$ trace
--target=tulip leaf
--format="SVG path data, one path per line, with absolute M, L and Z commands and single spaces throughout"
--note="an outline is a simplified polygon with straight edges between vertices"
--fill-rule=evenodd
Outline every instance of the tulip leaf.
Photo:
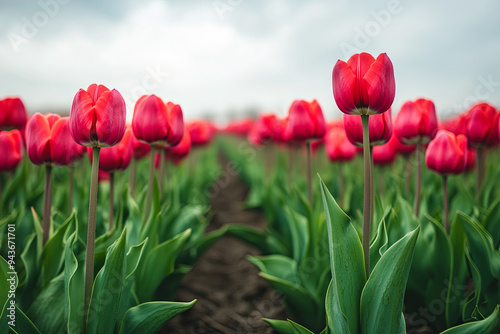
M 64 274 L 61 274 L 49 282 L 49 283 L 37 296 L 26 313 L 43 333 L 58 333 L 65 332 L 66 323 L 65 322 L 65 314 L 64 310 L 65 306 L 64 282 Z M 76 328 L 83 326 L 83 321 L 81 321 Z M 50 304 L 50 308 L 46 307 Z
M 84 246 L 78 238 L 78 230 L 77 226 L 75 232 L 70 236 L 66 242 L 64 250 L 65 261 L 64 278 L 64 307 L 66 319 L 66 325 L 65 325 L 67 332 L 71 332 L 83 326 L 83 313 L 84 293 L 83 288 L 84 284 L 85 266 L 85 259 L 76 256 L 79 249 L 84 249 Z
M 388 238 L 385 220 L 383 217 L 380 221 L 378 228 L 377 233 L 372 241 L 370 245 L 370 266 L 371 270 L 372 270 L 380 258 L 388 248 Z M 388 217 L 387 213 L 384 217 Z
M 328 322 L 331 331 L 342 333 L 346 330 L 344 326 L 338 326 L 336 319 L 341 319 L 346 318 L 348 327 L 350 333 L 354 334 L 359 332 L 360 297 L 366 280 L 366 276 L 364 266 L 364 259 L 361 241 L 354 227 L 351 223 L 349 217 L 342 211 L 322 180 L 320 178 L 320 185 L 327 224 L 330 255 L 330 265 L 332 277 L 332 283 L 330 283 L 330 295 L 336 300 L 327 302 L 326 307 Z
M 381 333 L 399 333 L 404 330 L 405 326 L 404 319 L 402 315 L 404 296 L 407 281 L 411 265 L 416 242 L 421 227 L 417 227 L 414 231 L 410 232 L 389 248 L 380 259 L 367 281 L 362 293 L 361 300 L 361 332 L 374 334 Z
M 282 255 L 275 254 L 277 255 L 273 255 L 258 257 L 248 256 L 247 259 L 256 266 L 264 273 L 291 282 L 295 284 L 299 284 L 297 273 L 297 264 L 295 260 Z
M 12 271 L 7 261 L 0 255 L 0 282 L 2 282 L 0 285 L 0 332 L 4 333 L 8 333 L 8 327 L 7 308 L 9 303 L 10 285 L 8 279 L 14 278 L 15 287 L 17 288 L 19 281 L 17 274 L 10 274 Z
M 38 334 L 42 333 L 40 331 L 21 309 L 16 306 L 16 316 L 15 327 L 11 327 L 11 329 L 14 333 L 25 334 Z
M 485 319 L 460 325 L 446 330 L 440 334 L 494 334 L 500 332 L 500 306 L 497 305 L 492 314 Z
M 474 289 L 467 297 L 464 303 L 462 311 L 462 317 L 463 321 L 469 321 L 474 318 L 474 314 L 478 308 L 480 303 L 481 293 L 482 287 L 481 276 L 477 267 L 471 257 L 468 249 L 467 248 L 465 253 L 467 261 L 468 261 L 474 284 Z
M 175 316 L 191 308 L 195 304 L 196 300 L 194 300 L 188 303 L 172 302 L 150 302 L 144 303 L 129 309 L 124 316 L 121 325 L 120 334 L 131 334 L 135 333 L 148 334 L 152 334 L 157 333 L 166 322 Z
M 483 222 L 485 229 L 491 234 L 493 242 L 494 249 L 499 249 L 500 245 L 500 199 L 498 199 L 489 207 L 487 215 Z

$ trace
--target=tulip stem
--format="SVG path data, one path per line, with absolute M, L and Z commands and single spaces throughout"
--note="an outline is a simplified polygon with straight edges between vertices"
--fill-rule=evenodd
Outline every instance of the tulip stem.
M 311 143 L 310 141 L 306 141 L 305 146 L 306 144 L 307 158 L 307 172 L 308 192 L 308 197 L 309 203 L 312 209 L 313 204 L 312 183 L 312 160 L 311 147 Z
M 449 213 L 448 194 L 448 190 L 447 175 L 443 175 L 442 180 L 443 194 L 443 198 L 444 218 L 444 229 L 448 235 L 449 233 Z
M 69 166 L 68 175 L 69 190 L 68 191 L 68 215 L 71 214 L 71 213 L 73 209 L 73 202 L 74 182 L 74 166 L 72 162 Z
M 416 160 L 417 158 L 416 167 L 416 181 L 415 188 L 414 209 L 414 213 L 417 218 L 419 215 L 420 200 L 421 178 L 421 169 L 422 171 L 421 162 L 421 144 L 417 144 L 416 147 Z
M 161 194 L 162 188 L 163 179 L 164 175 L 164 171 L 165 167 L 164 168 L 165 153 L 165 149 L 161 147 L 159 149 L 160 153 L 159 160 L 160 158 L 159 165 L 159 169 L 158 186 L 160 194 Z
M 288 173 L 288 187 L 290 191 L 292 187 L 293 177 L 293 172 L 295 153 L 295 147 L 291 145 L 289 145 Z
M 404 165 L 403 170 L 404 168 L 404 188 L 405 196 L 409 197 L 410 195 L 410 185 L 411 187 L 410 180 L 411 172 L 412 168 L 411 164 L 410 155 L 405 155 L 404 160 Z
M 129 194 L 133 197 L 135 190 L 136 176 L 137 162 L 135 157 L 134 157 L 131 162 L 129 178 Z
M 113 227 L 114 223 L 114 173 L 112 170 L 109 174 L 109 228 L 110 232 Z
M 85 270 L 84 319 L 83 317 L 84 324 L 84 328 L 86 328 L 86 320 L 91 297 L 94 278 L 94 256 L 95 246 L 96 224 L 96 213 L 98 189 L 98 172 L 100 148 L 98 147 L 93 147 L 93 153 L 90 190 L 89 206 L 88 223 L 87 240 Z
M 340 205 L 343 210 L 344 208 L 344 203 L 345 199 L 344 192 L 344 180 L 343 169 L 343 165 L 344 164 L 340 163 L 338 165 L 338 187 L 339 191 Z
M 144 216 L 143 221 L 143 225 L 145 225 L 150 215 L 151 206 L 152 198 L 154 183 L 155 159 L 156 149 L 156 145 L 152 145 L 151 152 L 149 172 L 148 186 L 146 199 Z
M 43 221 L 42 225 L 43 233 L 43 245 L 45 245 L 49 238 L 50 230 L 51 211 L 52 197 L 52 165 L 46 165 L 45 170 L 46 170 L 45 179 L 44 197 L 43 208 Z
M 476 192 L 479 197 L 481 187 L 482 187 L 483 182 L 485 174 L 485 170 L 486 154 L 484 147 L 478 147 L 477 150 L 477 163 L 478 165 L 476 179 Z
M 361 115 L 363 131 L 363 144 L 364 166 L 364 193 L 363 214 L 362 237 L 362 243 L 365 262 L 365 269 L 367 280 L 370 274 L 370 260 L 369 245 L 370 241 L 371 209 L 371 161 L 370 153 L 369 130 L 369 115 Z
M 373 148 L 374 147 L 370 146 L 370 224 L 374 223 L 373 222 L 374 210 L 375 201 L 374 186 L 374 171 L 373 152 Z

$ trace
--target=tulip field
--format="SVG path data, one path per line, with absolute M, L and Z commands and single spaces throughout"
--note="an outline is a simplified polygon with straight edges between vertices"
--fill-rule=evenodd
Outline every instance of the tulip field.
M 0 99 L 0 333 L 276 333 L 289 334 L 326 333 L 376 334 L 397 333 L 500 333 L 500 150 L 500 110 L 483 100 L 449 119 L 438 119 L 432 96 L 413 99 L 399 106 L 393 104 L 397 85 L 391 60 L 384 52 L 377 57 L 362 52 L 335 64 L 332 73 L 333 98 L 344 117 L 335 120 L 316 100 L 292 100 L 286 116 L 264 111 L 255 118 L 235 119 L 225 124 L 186 119 L 181 106 L 154 95 L 145 95 L 136 101 L 131 120 L 127 121 L 125 101 L 119 91 L 96 83 L 76 92 L 68 115 L 28 113 L 19 96 Z M 242 252 L 244 264 L 229 266 L 225 259 Z M 259 308 L 272 293 L 276 297 L 275 310 Z M 240 299 L 223 292 L 243 290 L 247 289 Z M 231 315 L 217 318 L 217 308 Z M 252 213 L 246 220 L 239 217 Z

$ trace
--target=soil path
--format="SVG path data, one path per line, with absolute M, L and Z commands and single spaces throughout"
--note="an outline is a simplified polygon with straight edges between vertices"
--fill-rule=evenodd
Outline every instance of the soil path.
M 260 255 L 259 251 L 234 238 L 225 236 L 212 246 L 197 262 L 191 271 L 184 277 L 176 297 L 176 301 L 189 301 L 194 299 L 198 300 L 193 308 L 169 321 L 161 333 L 223 333 L 227 334 L 240 333 L 273 333 L 271 327 L 262 320 L 262 317 L 286 320 L 286 315 L 278 294 L 258 274 L 259 270 L 245 259 L 247 255 Z M 248 188 L 238 176 L 231 175 L 227 186 L 217 193 L 212 200 L 212 211 L 214 215 L 208 230 L 212 230 L 229 223 L 245 224 L 262 230 L 265 226 L 265 218 L 262 212 L 251 210 L 245 210 L 244 205 L 248 192 Z

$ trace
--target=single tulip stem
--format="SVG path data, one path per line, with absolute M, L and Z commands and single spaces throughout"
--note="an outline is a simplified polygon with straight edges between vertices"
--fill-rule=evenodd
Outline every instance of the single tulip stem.
M 293 176 L 294 168 L 293 170 L 294 165 L 295 153 L 295 147 L 291 145 L 289 146 L 288 165 L 288 186 L 290 190 L 291 190 L 293 182 Z
M 159 176 L 157 182 L 158 180 L 158 186 L 160 194 L 161 194 L 163 184 L 163 180 L 165 171 L 165 162 L 165 148 L 161 147 L 159 147 L 159 154 L 160 152 L 159 161 Z
M 415 188 L 414 209 L 414 213 L 417 218 L 419 215 L 420 200 L 421 178 L 422 167 L 421 166 L 421 151 L 422 149 L 421 144 L 417 144 L 416 147 L 416 181 Z
M 449 233 L 449 211 L 448 194 L 448 190 L 447 175 L 443 175 L 442 180 L 443 194 L 443 198 L 444 218 L 443 222 L 444 221 L 443 225 L 445 230 L 448 235 Z
M 114 183 L 115 176 L 113 171 L 112 170 L 109 174 L 109 229 L 110 231 L 113 227 L 114 223 Z
M 311 143 L 310 141 L 306 141 L 305 146 L 306 144 L 307 158 L 307 172 L 308 192 L 308 197 L 309 203 L 312 209 L 313 204 L 312 183 L 312 160 L 311 147 Z
M 486 156 L 485 148 L 483 147 L 478 147 L 477 150 L 477 164 L 476 185 L 476 193 L 479 197 L 481 187 L 482 187 L 483 182 L 485 174 Z
M 129 193 L 132 197 L 134 195 L 135 189 L 136 179 L 137 161 L 135 157 L 134 157 L 131 162 L 130 168 L 129 181 Z
M 370 260 L 369 245 L 370 241 L 371 209 L 371 161 L 370 153 L 369 130 L 369 115 L 361 115 L 363 131 L 363 145 L 364 167 L 364 191 L 363 214 L 362 237 L 362 243 L 365 262 L 365 269 L 367 280 L 370 274 Z
M 71 163 L 68 168 L 69 168 L 68 173 L 68 181 L 69 185 L 68 194 L 68 215 L 71 214 L 71 213 L 73 209 L 74 181 L 74 167 L 73 163 Z
M 156 146 L 157 145 L 152 145 L 151 152 L 149 172 L 148 186 L 147 191 L 145 207 L 143 222 L 143 225 L 145 225 L 150 215 L 152 198 L 154 183 L 155 162 Z
M 43 213 L 43 221 L 42 225 L 43 233 L 43 245 L 45 245 L 49 238 L 50 230 L 51 211 L 52 197 L 52 166 L 49 164 L 45 166 L 45 186 L 44 190 Z
M 374 147 L 370 146 L 370 224 L 374 223 L 373 222 L 374 210 L 375 197 L 374 188 L 374 171 L 373 152 L 373 148 Z
M 93 153 L 90 190 L 89 207 L 88 222 L 86 255 L 85 270 L 84 319 L 83 317 L 84 324 L 84 328 L 86 328 L 86 320 L 91 297 L 94 278 L 94 255 L 95 247 L 96 225 L 96 212 L 97 206 L 98 184 L 98 172 L 100 148 L 98 147 L 93 147 Z
M 340 163 L 338 165 L 338 189 L 339 193 L 340 203 L 341 208 L 344 208 L 344 203 L 345 199 L 344 192 L 345 192 L 344 187 L 344 180 L 343 169 L 343 165 L 344 164 Z
M 404 186 L 405 196 L 409 197 L 410 195 L 410 186 L 411 188 L 410 179 L 412 167 L 411 164 L 410 155 L 405 155 L 404 160 L 404 165 L 403 170 L 404 168 L 404 176 L 403 174 L 404 180 Z

